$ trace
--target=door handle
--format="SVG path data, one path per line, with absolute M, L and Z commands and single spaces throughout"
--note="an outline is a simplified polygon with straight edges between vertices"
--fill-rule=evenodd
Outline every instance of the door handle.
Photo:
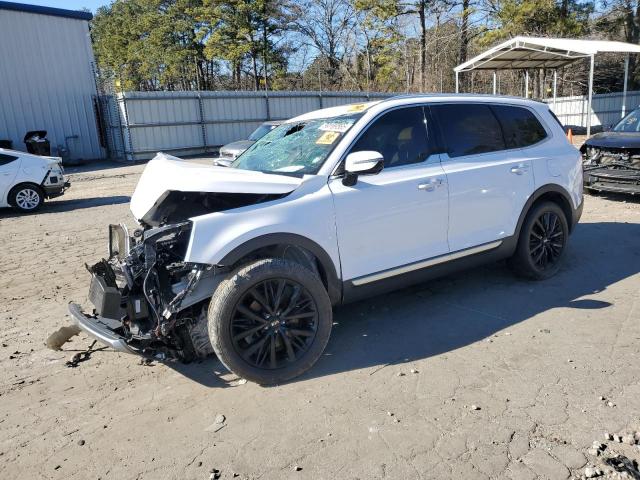
M 525 164 L 520 164 L 516 166 L 515 166 L 510 169 L 511 173 L 513 173 L 517 175 L 522 175 L 528 171 L 528 166 Z
M 435 190 L 435 188 L 439 187 L 443 182 L 441 178 L 431 178 L 433 179 L 429 179 L 427 183 L 423 183 L 418 185 L 418 189 L 424 191 L 431 191 Z

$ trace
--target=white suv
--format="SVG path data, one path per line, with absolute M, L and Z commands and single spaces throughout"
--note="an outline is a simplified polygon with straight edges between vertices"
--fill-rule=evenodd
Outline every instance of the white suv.
M 557 273 L 570 233 L 582 213 L 582 166 L 579 152 L 566 140 L 562 127 L 545 104 L 516 98 L 461 95 L 399 96 L 385 101 L 323 109 L 289 120 L 258 141 L 227 168 L 190 163 L 161 154 L 148 164 L 132 197 L 131 210 L 141 227 L 130 236 L 124 226 L 110 226 L 110 258 L 93 265 L 90 295 L 95 314 L 85 315 L 79 305 L 71 304 L 70 311 L 82 328 L 118 350 L 188 359 L 215 353 L 225 366 L 240 376 L 262 384 L 279 383 L 303 373 L 315 363 L 327 344 L 332 326 L 332 307 L 484 262 L 506 259 L 518 274 L 540 280 Z
M 62 159 L 58 157 L 45 157 L 8 149 L 0 149 L 0 207 L 13 207 L 18 210 L 26 213 L 36 211 L 42 204 L 46 198 L 52 198 L 63 195 L 65 191 L 71 185 L 65 178 L 63 168 L 61 164 Z

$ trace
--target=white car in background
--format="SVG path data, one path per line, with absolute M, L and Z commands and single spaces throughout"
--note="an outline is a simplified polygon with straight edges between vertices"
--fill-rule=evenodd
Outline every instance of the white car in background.
M 0 207 L 12 207 L 23 212 L 31 212 L 36 210 L 41 206 L 45 199 L 61 196 L 70 185 L 64 176 L 61 158 L 40 156 L 18 151 L 6 149 L 0 149 Z

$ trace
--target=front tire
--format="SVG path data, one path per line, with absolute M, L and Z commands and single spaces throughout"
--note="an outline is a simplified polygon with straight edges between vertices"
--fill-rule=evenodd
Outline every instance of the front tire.
M 255 261 L 232 272 L 228 278 L 220 284 L 213 296 L 209 307 L 208 318 L 209 335 L 216 355 L 229 370 L 241 377 L 263 385 L 280 383 L 300 375 L 312 367 L 322 354 L 329 339 L 332 326 L 332 307 L 327 291 L 318 276 L 300 264 L 288 260 L 269 258 Z
M 10 192 L 8 198 L 9 204 L 23 213 L 28 213 L 33 212 L 39 209 L 44 201 L 44 193 L 40 187 L 30 184 L 24 184 L 14 187 Z
M 536 206 L 528 213 L 521 229 L 516 250 L 509 262 L 514 272 L 520 276 L 536 280 L 543 280 L 551 277 L 558 272 L 564 254 L 569 232 L 568 222 L 564 212 L 555 202 L 543 202 Z

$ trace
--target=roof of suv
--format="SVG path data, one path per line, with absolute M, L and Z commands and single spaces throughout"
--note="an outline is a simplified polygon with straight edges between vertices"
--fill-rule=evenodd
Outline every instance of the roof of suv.
M 447 100 L 466 101 L 471 101 L 475 100 L 484 101 L 488 100 L 502 102 L 500 101 L 510 102 L 515 100 L 524 103 L 545 104 L 541 100 L 527 99 L 517 96 L 502 95 L 459 93 L 425 93 L 423 94 L 403 94 L 394 96 L 383 100 L 385 102 L 400 99 L 414 99 L 418 101 L 433 100 L 433 101 L 447 99 Z
M 517 104 L 526 105 L 535 108 L 548 105 L 543 102 L 536 100 L 513 96 L 501 96 L 482 94 L 449 94 L 443 93 L 441 94 L 416 94 L 398 95 L 382 100 L 337 106 L 308 112 L 299 116 L 289 119 L 284 123 L 289 123 L 322 118 L 330 118 L 350 114 L 363 113 L 377 105 L 395 104 L 399 106 L 420 103 L 443 102 L 474 102 L 483 103 L 487 102 Z

